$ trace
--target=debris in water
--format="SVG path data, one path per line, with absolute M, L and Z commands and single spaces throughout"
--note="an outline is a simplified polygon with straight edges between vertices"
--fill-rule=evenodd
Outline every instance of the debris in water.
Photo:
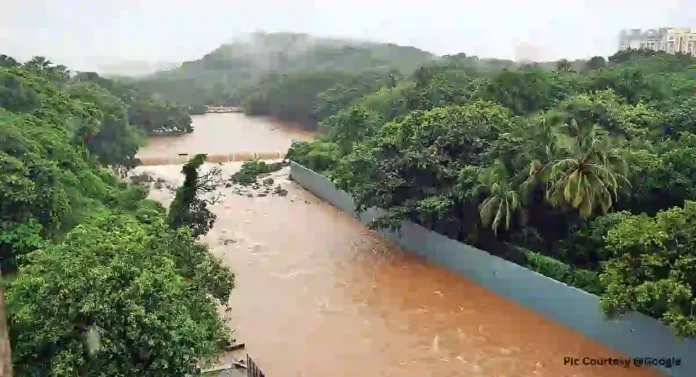
M 443 293 L 440 291 L 434 291 L 434 295 L 435 294 L 441 297 L 443 296 Z
M 277 195 L 283 197 L 287 196 L 288 192 L 288 191 L 282 188 L 280 184 L 278 185 L 277 185 L 273 192 L 274 195 Z
M 436 335 L 433 339 L 432 346 L 432 351 L 435 352 L 439 352 L 439 336 Z

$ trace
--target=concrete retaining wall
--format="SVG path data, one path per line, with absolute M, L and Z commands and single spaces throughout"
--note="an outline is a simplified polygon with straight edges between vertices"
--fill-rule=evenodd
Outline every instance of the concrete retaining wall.
M 661 368 L 668 377 L 696 377 L 696 339 L 677 338 L 669 328 L 653 318 L 637 313 L 628 313 L 620 320 L 608 320 L 600 310 L 598 297 L 544 276 L 523 267 L 491 255 L 486 252 L 443 236 L 411 222 L 405 222 L 398 233 L 383 232 L 406 249 L 454 271 L 476 283 L 496 293 L 537 312 L 546 318 L 556 321 L 629 357 L 679 358 L 683 361 L 681 366 L 670 368 Z M 313 194 L 347 213 L 355 213 L 355 206 L 352 197 L 344 191 L 337 189 L 330 180 L 292 161 L 291 166 L 291 176 L 294 181 Z M 363 224 L 367 224 L 379 215 L 384 214 L 383 210 L 373 208 L 357 216 Z

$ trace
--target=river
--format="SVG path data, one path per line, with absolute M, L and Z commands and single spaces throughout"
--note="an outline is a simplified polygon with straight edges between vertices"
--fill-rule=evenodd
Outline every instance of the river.
M 311 140 L 314 136 L 309 132 L 299 130 L 269 119 L 260 117 L 248 117 L 241 113 L 208 114 L 192 116 L 194 133 L 177 136 L 162 136 L 149 139 L 147 145 L 139 151 L 138 157 L 143 158 L 174 156 L 185 153 L 191 155 L 198 153 L 217 154 L 223 154 L 253 152 L 265 153 L 269 152 L 286 151 L 289 147 L 292 140 Z
M 268 376 L 305 377 L 424 377 L 471 376 L 500 377 L 540 376 L 555 377 L 580 377 L 659 376 L 656 372 L 645 369 L 614 367 L 563 366 L 563 357 L 620 357 L 599 344 L 488 291 L 451 272 L 406 252 L 378 233 L 368 230 L 355 219 L 324 203 L 289 180 L 287 168 L 273 174 L 274 182 L 289 191 L 287 196 L 250 197 L 235 194 L 233 188 L 220 187 L 224 200 L 212 207 L 218 218 L 214 228 L 203 240 L 236 273 L 237 283 L 230 300 L 232 311 L 220 313 L 228 318 L 238 340 L 246 344 L 246 349 Z M 223 145 L 216 130 L 223 129 L 236 148 L 266 148 L 281 142 L 270 137 L 276 124 L 242 118 L 235 114 L 217 114 L 196 118 L 196 132 L 179 140 L 196 140 L 192 146 L 178 140 L 172 142 L 180 148 L 196 152 L 212 152 Z M 138 168 L 177 186 L 182 182 L 179 164 Z M 168 206 L 174 192 L 165 188 L 151 191 L 150 197 Z M 239 168 L 240 162 L 219 165 L 226 178 Z M 251 124 L 262 127 L 252 132 L 241 128 Z M 201 134 L 211 137 L 209 151 Z M 250 133 L 254 135 L 248 147 L 243 142 Z M 158 151 L 147 148 L 142 152 L 156 155 Z M 289 145 L 291 133 L 286 133 L 285 145 Z M 150 146 L 162 147 L 159 140 Z M 268 140 L 259 129 L 267 130 Z

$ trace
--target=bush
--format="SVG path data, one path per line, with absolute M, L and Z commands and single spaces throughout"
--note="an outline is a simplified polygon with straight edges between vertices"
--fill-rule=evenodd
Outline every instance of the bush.
M 242 168 L 231 176 L 231 181 L 234 183 L 246 186 L 250 185 L 256 182 L 259 177 L 269 173 L 277 171 L 288 165 L 286 161 L 267 164 L 263 161 L 247 161 L 242 166 Z
M 593 271 L 572 268 L 571 266 L 555 259 L 527 250 L 523 250 L 527 257 L 528 263 L 526 267 L 543 275 L 566 284 L 597 295 L 603 294 L 605 290 L 605 286 L 601 282 L 597 273 Z

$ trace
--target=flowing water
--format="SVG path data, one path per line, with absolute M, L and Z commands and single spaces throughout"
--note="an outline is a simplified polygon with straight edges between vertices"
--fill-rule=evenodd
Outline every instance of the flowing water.
M 262 153 L 286 151 L 293 140 L 310 140 L 314 137 L 311 132 L 299 131 L 284 124 L 260 117 L 248 117 L 240 113 L 226 113 L 214 114 L 192 116 L 194 132 L 190 134 L 175 136 L 164 136 L 152 138 L 148 141 L 147 145 L 139 151 L 138 157 L 144 158 L 176 156 L 185 153 L 191 155 L 198 153 L 205 153 L 213 155 L 239 153 L 249 153 L 253 152 Z
M 236 274 L 237 285 L 231 296 L 231 312 L 220 312 L 228 318 L 237 338 L 269 377 L 358 377 L 437 377 L 456 376 L 521 377 L 525 376 L 578 377 L 658 376 L 656 372 L 645 369 L 612 367 L 563 366 L 563 357 L 621 357 L 597 343 L 494 294 L 449 271 L 407 253 L 379 234 L 368 230 L 355 219 L 316 198 L 288 179 L 288 167 L 272 175 L 275 185 L 279 184 L 289 192 L 287 196 L 248 197 L 234 193 L 234 188 L 221 187 L 223 201 L 212 207 L 218 217 L 214 228 L 204 239 Z M 176 188 L 182 181 L 179 165 L 139 167 L 135 172 L 146 171 Z M 168 206 L 174 192 L 165 188 L 151 191 L 151 197 Z M 242 166 L 238 161 L 219 166 L 227 177 Z M 229 135 L 241 145 L 245 135 Z M 263 144 L 254 139 L 251 146 Z

